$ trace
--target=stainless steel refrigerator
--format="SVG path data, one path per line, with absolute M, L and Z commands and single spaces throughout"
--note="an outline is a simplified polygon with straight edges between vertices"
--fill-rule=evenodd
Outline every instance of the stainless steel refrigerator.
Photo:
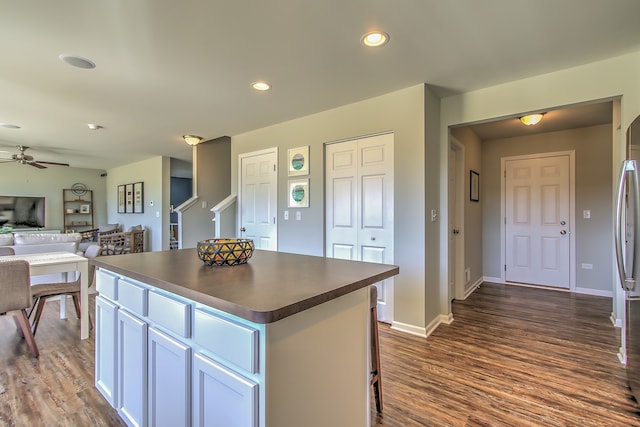
M 631 123 L 626 133 L 626 158 L 621 167 L 618 196 L 616 209 L 615 236 L 616 255 L 619 274 L 625 297 L 625 318 L 623 344 L 626 351 L 626 368 L 628 381 L 635 399 L 640 403 L 640 269 L 640 193 L 639 178 L 640 158 L 640 116 Z

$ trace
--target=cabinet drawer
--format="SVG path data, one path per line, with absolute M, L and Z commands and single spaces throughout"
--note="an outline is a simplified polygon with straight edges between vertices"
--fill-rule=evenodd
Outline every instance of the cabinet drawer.
M 143 287 L 121 279 L 118 282 L 118 300 L 119 304 L 128 310 L 138 314 L 143 317 L 146 316 L 147 300 L 147 289 Z
M 117 277 L 106 272 L 102 270 L 96 270 L 96 289 L 100 294 L 100 295 L 113 301 L 117 301 Z
M 185 338 L 190 338 L 190 325 L 191 305 L 185 302 L 179 301 L 153 291 L 149 291 L 148 296 L 148 318 L 154 323 Z
M 250 373 L 256 373 L 259 369 L 258 365 L 259 331 L 248 326 L 234 322 L 196 308 L 195 312 L 194 341 L 204 349 L 231 362 Z

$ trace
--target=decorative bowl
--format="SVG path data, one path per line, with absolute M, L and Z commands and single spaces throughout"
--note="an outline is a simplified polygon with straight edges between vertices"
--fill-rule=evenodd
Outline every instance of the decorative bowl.
M 197 250 L 198 256 L 206 265 L 234 265 L 245 264 L 251 257 L 255 247 L 252 239 L 224 238 L 215 238 L 197 242 Z

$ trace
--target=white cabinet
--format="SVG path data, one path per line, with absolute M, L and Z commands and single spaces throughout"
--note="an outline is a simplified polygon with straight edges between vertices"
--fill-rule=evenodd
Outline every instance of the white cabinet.
M 194 359 L 193 373 L 194 391 L 193 397 L 194 419 L 194 426 L 257 427 L 258 384 L 246 378 L 201 354 L 195 354 Z
M 117 407 L 118 413 L 129 426 L 147 426 L 147 324 L 124 310 L 118 310 L 117 347 L 118 356 L 117 373 L 118 390 Z
M 170 427 L 191 425 L 191 348 L 177 340 L 153 328 L 149 328 L 148 345 L 148 402 L 149 424 L 156 427 L 166 426 Z
M 234 317 L 186 299 L 171 295 L 140 282 L 105 270 L 97 270 L 96 287 L 100 294 L 96 300 L 96 386 L 118 412 L 126 424 L 133 427 L 160 426 L 172 427 L 191 426 L 258 427 L 262 418 L 260 410 L 260 389 L 265 377 L 261 372 L 260 330 Z
M 116 379 L 116 358 L 117 306 L 101 296 L 97 296 L 95 306 L 96 311 L 95 316 L 95 385 L 108 402 L 115 408 L 117 400 Z

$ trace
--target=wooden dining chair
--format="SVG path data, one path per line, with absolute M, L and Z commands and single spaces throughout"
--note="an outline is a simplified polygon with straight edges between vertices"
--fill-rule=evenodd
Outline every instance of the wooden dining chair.
M 2 296 L 0 299 L 0 314 L 5 314 L 14 316 L 20 335 L 24 337 L 31 352 L 34 357 L 39 357 L 39 352 L 35 339 L 31 329 L 26 309 L 31 308 L 32 300 L 29 265 L 27 261 L 20 260 L 0 262 L 0 292 Z
M 373 387 L 377 413 L 382 413 L 383 407 L 382 394 L 381 375 L 378 326 L 377 313 L 377 287 L 374 285 L 370 285 L 370 329 L 371 333 L 370 340 L 371 368 L 370 382 Z
M 81 285 L 81 276 L 75 280 L 70 282 L 35 284 L 31 286 L 33 301 L 32 308 L 30 314 L 33 333 L 35 335 L 45 306 L 46 300 L 52 297 L 57 297 L 64 298 L 68 295 L 72 296 L 77 317 L 81 317 L 80 297 Z M 85 251 L 84 256 L 90 259 L 100 255 L 101 251 L 101 247 L 97 245 L 91 245 Z M 88 287 L 92 287 L 95 270 L 95 266 L 89 263 L 88 275 Z M 94 327 L 89 314 L 89 321 L 90 329 Z

